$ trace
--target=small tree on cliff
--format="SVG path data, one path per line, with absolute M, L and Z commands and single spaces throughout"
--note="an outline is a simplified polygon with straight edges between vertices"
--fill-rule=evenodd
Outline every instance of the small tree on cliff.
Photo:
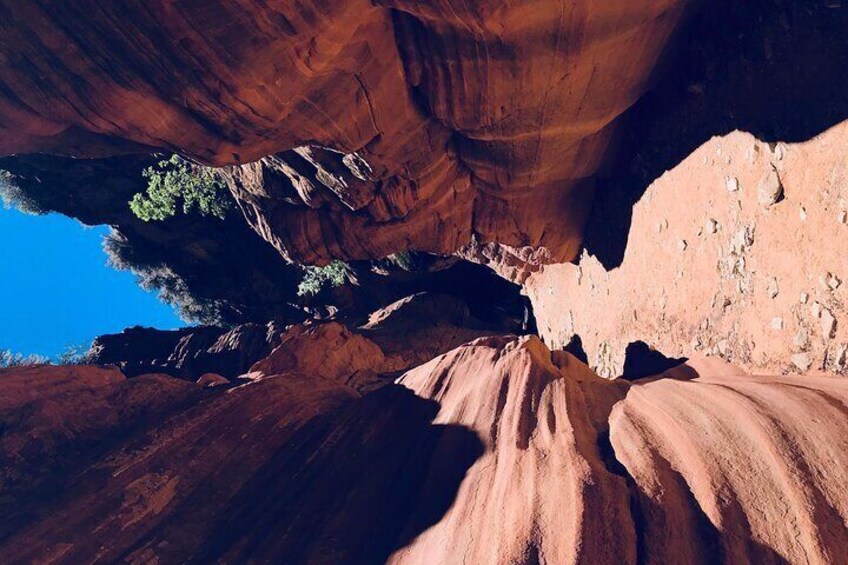
M 346 283 L 349 277 L 348 265 L 341 261 L 335 260 L 323 267 L 308 266 L 304 267 L 304 276 L 298 287 L 297 292 L 298 296 L 304 296 L 317 295 L 324 287 L 337 287 Z
M 202 215 L 212 215 L 222 219 L 231 205 L 226 188 L 212 168 L 196 165 L 176 155 L 172 155 L 170 159 L 161 161 L 155 166 L 147 168 L 142 174 L 149 180 L 146 192 L 134 195 L 129 204 L 134 214 L 144 221 L 163 220 L 176 214 L 177 205 L 181 202 L 183 214 L 196 209 Z

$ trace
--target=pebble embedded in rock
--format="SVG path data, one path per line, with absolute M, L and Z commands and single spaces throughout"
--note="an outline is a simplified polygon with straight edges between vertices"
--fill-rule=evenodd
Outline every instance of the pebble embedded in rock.
M 838 214 L 837 218 L 839 223 L 844 224 L 848 223 L 848 213 L 844 210 Z
M 756 160 L 758 156 L 760 151 L 759 147 L 755 144 L 747 149 L 745 157 L 748 162 L 752 163 Z
M 707 233 L 712 234 L 716 233 L 717 229 L 717 221 L 711 218 L 706 221 L 705 225 L 705 229 Z
M 833 358 L 833 363 L 835 370 L 840 371 L 845 367 L 846 361 L 846 353 L 848 353 L 848 344 L 842 343 L 838 348 Z
M 793 364 L 802 371 L 808 370 L 812 364 L 812 359 L 808 353 L 798 353 L 793 355 L 792 355 L 791 359 Z
M 803 206 L 799 208 L 799 216 L 801 221 L 806 221 L 808 216 L 806 209 Z
M 827 283 L 828 287 L 832 290 L 834 290 L 838 289 L 841 284 L 841 280 L 837 277 L 834 275 L 830 274 L 828 278 Z
M 688 245 L 686 241 L 687 240 L 679 240 L 678 245 L 680 251 L 685 251 Z
M 754 225 L 748 226 L 747 225 L 742 227 L 736 232 L 732 241 L 731 242 L 734 254 L 740 255 L 744 252 L 746 247 L 752 246 L 754 241 Z
M 773 299 L 778 295 L 779 291 L 777 280 L 774 278 L 772 278 L 769 283 L 767 289 L 768 296 Z
M 826 309 L 822 310 L 820 322 L 821 326 L 822 334 L 825 339 L 829 339 L 833 337 L 836 329 L 836 320 L 829 310 Z
M 780 317 L 774 317 L 771 322 L 771 325 L 773 329 L 778 330 L 782 330 L 783 328 L 783 319 Z
M 806 304 L 808 301 L 809 296 L 808 293 L 804 292 L 801 292 L 800 295 L 800 303 L 802 304 Z
M 813 315 L 817 318 L 819 318 L 820 317 L 822 312 L 822 308 L 820 304 L 816 301 L 814 301 L 811 306 L 811 311 Z
M 783 195 L 783 187 L 775 167 L 770 167 L 765 177 L 760 182 L 758 190 L 758 195 L 760 203 L 766 206 L 771 206 L 780 201 Z
M 798 348 L 801 349 L 805 348 L 808 344 L 809 340 L 809 336 L 807 332 L 804 328 L 800 328 L 793 338 L 793 345 Z
M 728 177 L 726 180 L 726 187 L 729 192 L 737 192 L 740 188 L 738 179 L 734 177 Z

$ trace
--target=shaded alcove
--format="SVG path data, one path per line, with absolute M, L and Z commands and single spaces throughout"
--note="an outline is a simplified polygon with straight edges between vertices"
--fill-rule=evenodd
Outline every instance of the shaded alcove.
M 803 142 L 848 118 L 848 45 L 843 36 L 848 27 L 848 7 L 836 2 L 799 2 L 791 0 L 754 0 L 743 2 L 703 2 L 696 5 L 669 45 L 645 95 L 623 116 L 617 140 L 609 150 L 604 167 L 598 176 L 596 197 L 583 244 L 589 253 L 596 256 L 608 270 L 620 265 L 626 248 L 633 207 L 654 180 L 678 164 L 708 139 L 740 129 L 768 142 Z

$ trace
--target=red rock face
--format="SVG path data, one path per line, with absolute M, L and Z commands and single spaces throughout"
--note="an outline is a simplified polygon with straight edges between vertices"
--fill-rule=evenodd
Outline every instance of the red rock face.
M 219 166 L 248 223 L 287 259 L 322 264 L 333 258 L 379 258 L 406 248 L 465 256 L 522 283 L 535 308 L 540 336 L 495 336 L 457 299 L 420 293 L 383 306 L 364 323 L 349 313 L 326 323 L 194 331 L 159 337 L 162 360 L 123 359 L 141 372 L 168 366 L 190 380 L 149 373 L 129 379 L 112 367 L 41 367 L 0 370 L 0 562 L 451 563 L 834 563 L 848 555 L 848 380 L 814 374 L 848 372 L 846 128 L 840 106 L 823 104 L 825 118 L 803 126 L 790 142 L 768 143 L 740 131 L 706 140 L 709 93 L 729 110 L 716 114 L 724 132 L 744 125 L 780 91 L 802 91 L 811 81 L 764 83 L 765 102 L 726 91 L 764 78 L 748 67 L 751 56 L 784 61 L 803 35 L 831 28 L 842 13 L 837 1 L 818 8 L 778 1 L 772 18 L 737 2 L 722 12 L 739 16 L 721 55 L 754 41 L 733 62 L 697 57 L 691 64 L 738 81 L 688 82 L 674 112 L 654 128 L 642 113 L 647 149 L 599 175 L 626 110 L 638 100 L 686 6 L 685 0 L 480 2 L 393 0 L 283 2 L 155 1 L 42 3 L 0 0 L 0 153 L 52 152 L 87 157 L 168 149 Z M 574 265 L 596 187 L 634 181 L 640 186 L 593 214 L 611 243 L 615 214 L 631 212 L 617 262 L 592 238 Z M 782 98 L 760 131 L 779 136 L 781 116 L 829 94 L 825 87 L 806 99 Z M 785 67 L 807 69 L 833 54 L 811 39 Z M 135 344 L 111 337 L 118 359 Z M 656 147 L 670 140 L 689 135 L 676 149 Z
M 176 151 L 211 164 L 247 163 L 290 150 L 286 174 L 272 158 L 236 174 L 233 189 L 255 229 L 289 257 L 316 263 L 337 258 L 378 258 L 406 248 L 451 253 L 476 237 L 510 246 L 542 246 L 554 260 L 574 257 L 592 192 L 591 178 L 602 159 L 618 116 L 637 99 L 683 9 L 683 0 L 559 4 L 551 1 L 514 4 L 394 1 L 379 4 L 359 1 L 267 4 L 210 2 L 201 10 L 176 2 L 134 2 L 104 5 L 82 1 L 47 7 L 35 2 L 7 2 L 3 9 L 10 23 L 0 33 L 4 48 L 0 100 L 0 153 L 55 152 L 84 156 L 158 148 Z M 297 197 L 294 205 L 269 190 L 271 176 Z M 333 182 L 326 170 L 345 172 L 346 182 Z M 312 179 L 311 189 L 297 179 Z
M 0 558 L 5 562 L 51 561 L 57 563 L 143 561 L 427 563 L 460 561 L 494 563 L 539 562 L 664 563 L 685 559 L 694 562 L 836 562 L 848 547 L 847 451 L 840 448 L 848 428 L 848 380 L 822 377 L 750 377 L 721 362 L 698 359 L 654 377 L 630 382 L 604 380 L 568 353 L 551 353 L 537 337 L 479 338 L 408 372 L 396 383 L 363 396 L 339 380 L 335 364 L 288 366 L 285 373 L 264 375 L 232 389 L 208 388 L 163 376 L 144 376 L 128 381 L 116 372 L 89 367 L 46 367 L 0 371 L 4 461 L 41 461 L 40 477 L 4 477 L 0 517 Z M 313 339 L 313 352 L 296 342 L 290 353 L 307 358 L 326 350 L 327 340 Z M 352 340 L 335 340 L 340 352 Z M 327 335 L 342 335 L 331 324 Z
M 753 372 L 845 375 L 848 370 L 848 266 L 844 251 L 848 246 L 848 166 L 843 149 L 848 140 L 848 124 L 841 124 L 807 142 L 769 145 L 740 132 L 708 141 L 679 165 L 653 183 L 634 207 L 625 255 L 619 267 L 607 270 L 595 256 L 584 253 L 576 264 L 548 265 L 525 281 L 525 287 L 533 302 L 541 336 L 551 348 L 562 348 L 578 336 L 592 368 L 611 379 L 624 374 L 628 345 L 643 341 L 668 356 L 679 357 L 697 353 L 718 356 Z M 775 202 L 768 184 L 777 181 L 781 196 Z

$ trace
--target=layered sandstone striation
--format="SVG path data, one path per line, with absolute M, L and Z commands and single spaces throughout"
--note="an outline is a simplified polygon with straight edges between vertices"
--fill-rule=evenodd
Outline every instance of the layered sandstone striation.
M 848 400 L 848 380 L 822 377 L 751 377 L 718 360 L 697 359 L 655 376 L 630 382 L 603 380 L 569 353 L 551 353 L 537 337 L 498 336 L 476 339 L 408 372 L 396 382 L 364 395 L 339 378 L 341 365 L 310 363 L 331 343 L 323 338 L 286 342 L 304 363 L 282 366 L 280 350 L 263 367 L 280 373 L 258 375 L 236 388 L 206 388 L 163 376 L 142 376 L 127 381 L 119 372 L 89 366 L 17 368 L 1 372 L 3 434 L 2 455 L 6 460 L 38 462 L 39 477 L 4 477 L 0 535 L 0 556 L 6 562 L 239 561 L 432 563 L 462 560 L 490 563 L 538 562 L 661 563 L 686 559 L 695 562 L 835 562 L 846 549 L 848 511 L 842 494 L 848 485 L 846 450 L 839 448 L 848 428 L 843 404 Z M 341 359 L 347 351 L 375 348 L 326 324 Z M 380 356 L 362 354 L 357 357 L 364 368 Z
M 576 254 L 592 191 L 591 179 L 605 153 L 619 115 L 637 100 L 682 12 L 685 1 L 587 3 L 523 2 L 507 7 L 496 4 L 424 3 L 401 0 L 375 3 L 359 0 L 350 2 L 206 4 L 203 10 L 167 2 L 135 2 L 107 5 L 77 1 L 49 7 L 38 2 L 7 2 L 3 10 L 9 25 L 3 28 L 0 154 L 50 152 L 81 157 L 165 149 L 216 165 L 254 163 L 233 172 L 231 186 L 252 226 L 288 258 L 321 264 L 333 257 L 349 259 L 379 258 L 406 248 L 450 254 L 475 237 L 509 246 L 545 246 L 553 259 L 569 259 Z
M 684 27 L 687 0 L 470 2 L 401 0 L 207 1 L 53 2 L 0 0 L 0 155 L 0 163 L 44 209 L 118 226 L 130 241 L 121 253 L 186 284 L 192 296 L 227 304 L 229 328 L 202 326 L 168 331 L 135 328 L 96 340 L 87 366 L 0 368 L 0 563 L 224 562 L 349 563 L 837 563 L 848 553 L 848 379 L 848 319 L 848 184 L 845 26 L 848 13 L 839 1 L 801 3 L 788 0 L 704 3 Z M 240 214 L 221 222 L 188 216 L 150 225 L 130 216 L 124 203 L 144 186 L 139 173 L 162 150 L 220 167 Z M 291 305 L 299 263 L 325 264 L 350 259 L 347 284 Z M 489 266 L 510 283 L 451 254 Z M 410 249 L 439 255 L 397 256 Z

